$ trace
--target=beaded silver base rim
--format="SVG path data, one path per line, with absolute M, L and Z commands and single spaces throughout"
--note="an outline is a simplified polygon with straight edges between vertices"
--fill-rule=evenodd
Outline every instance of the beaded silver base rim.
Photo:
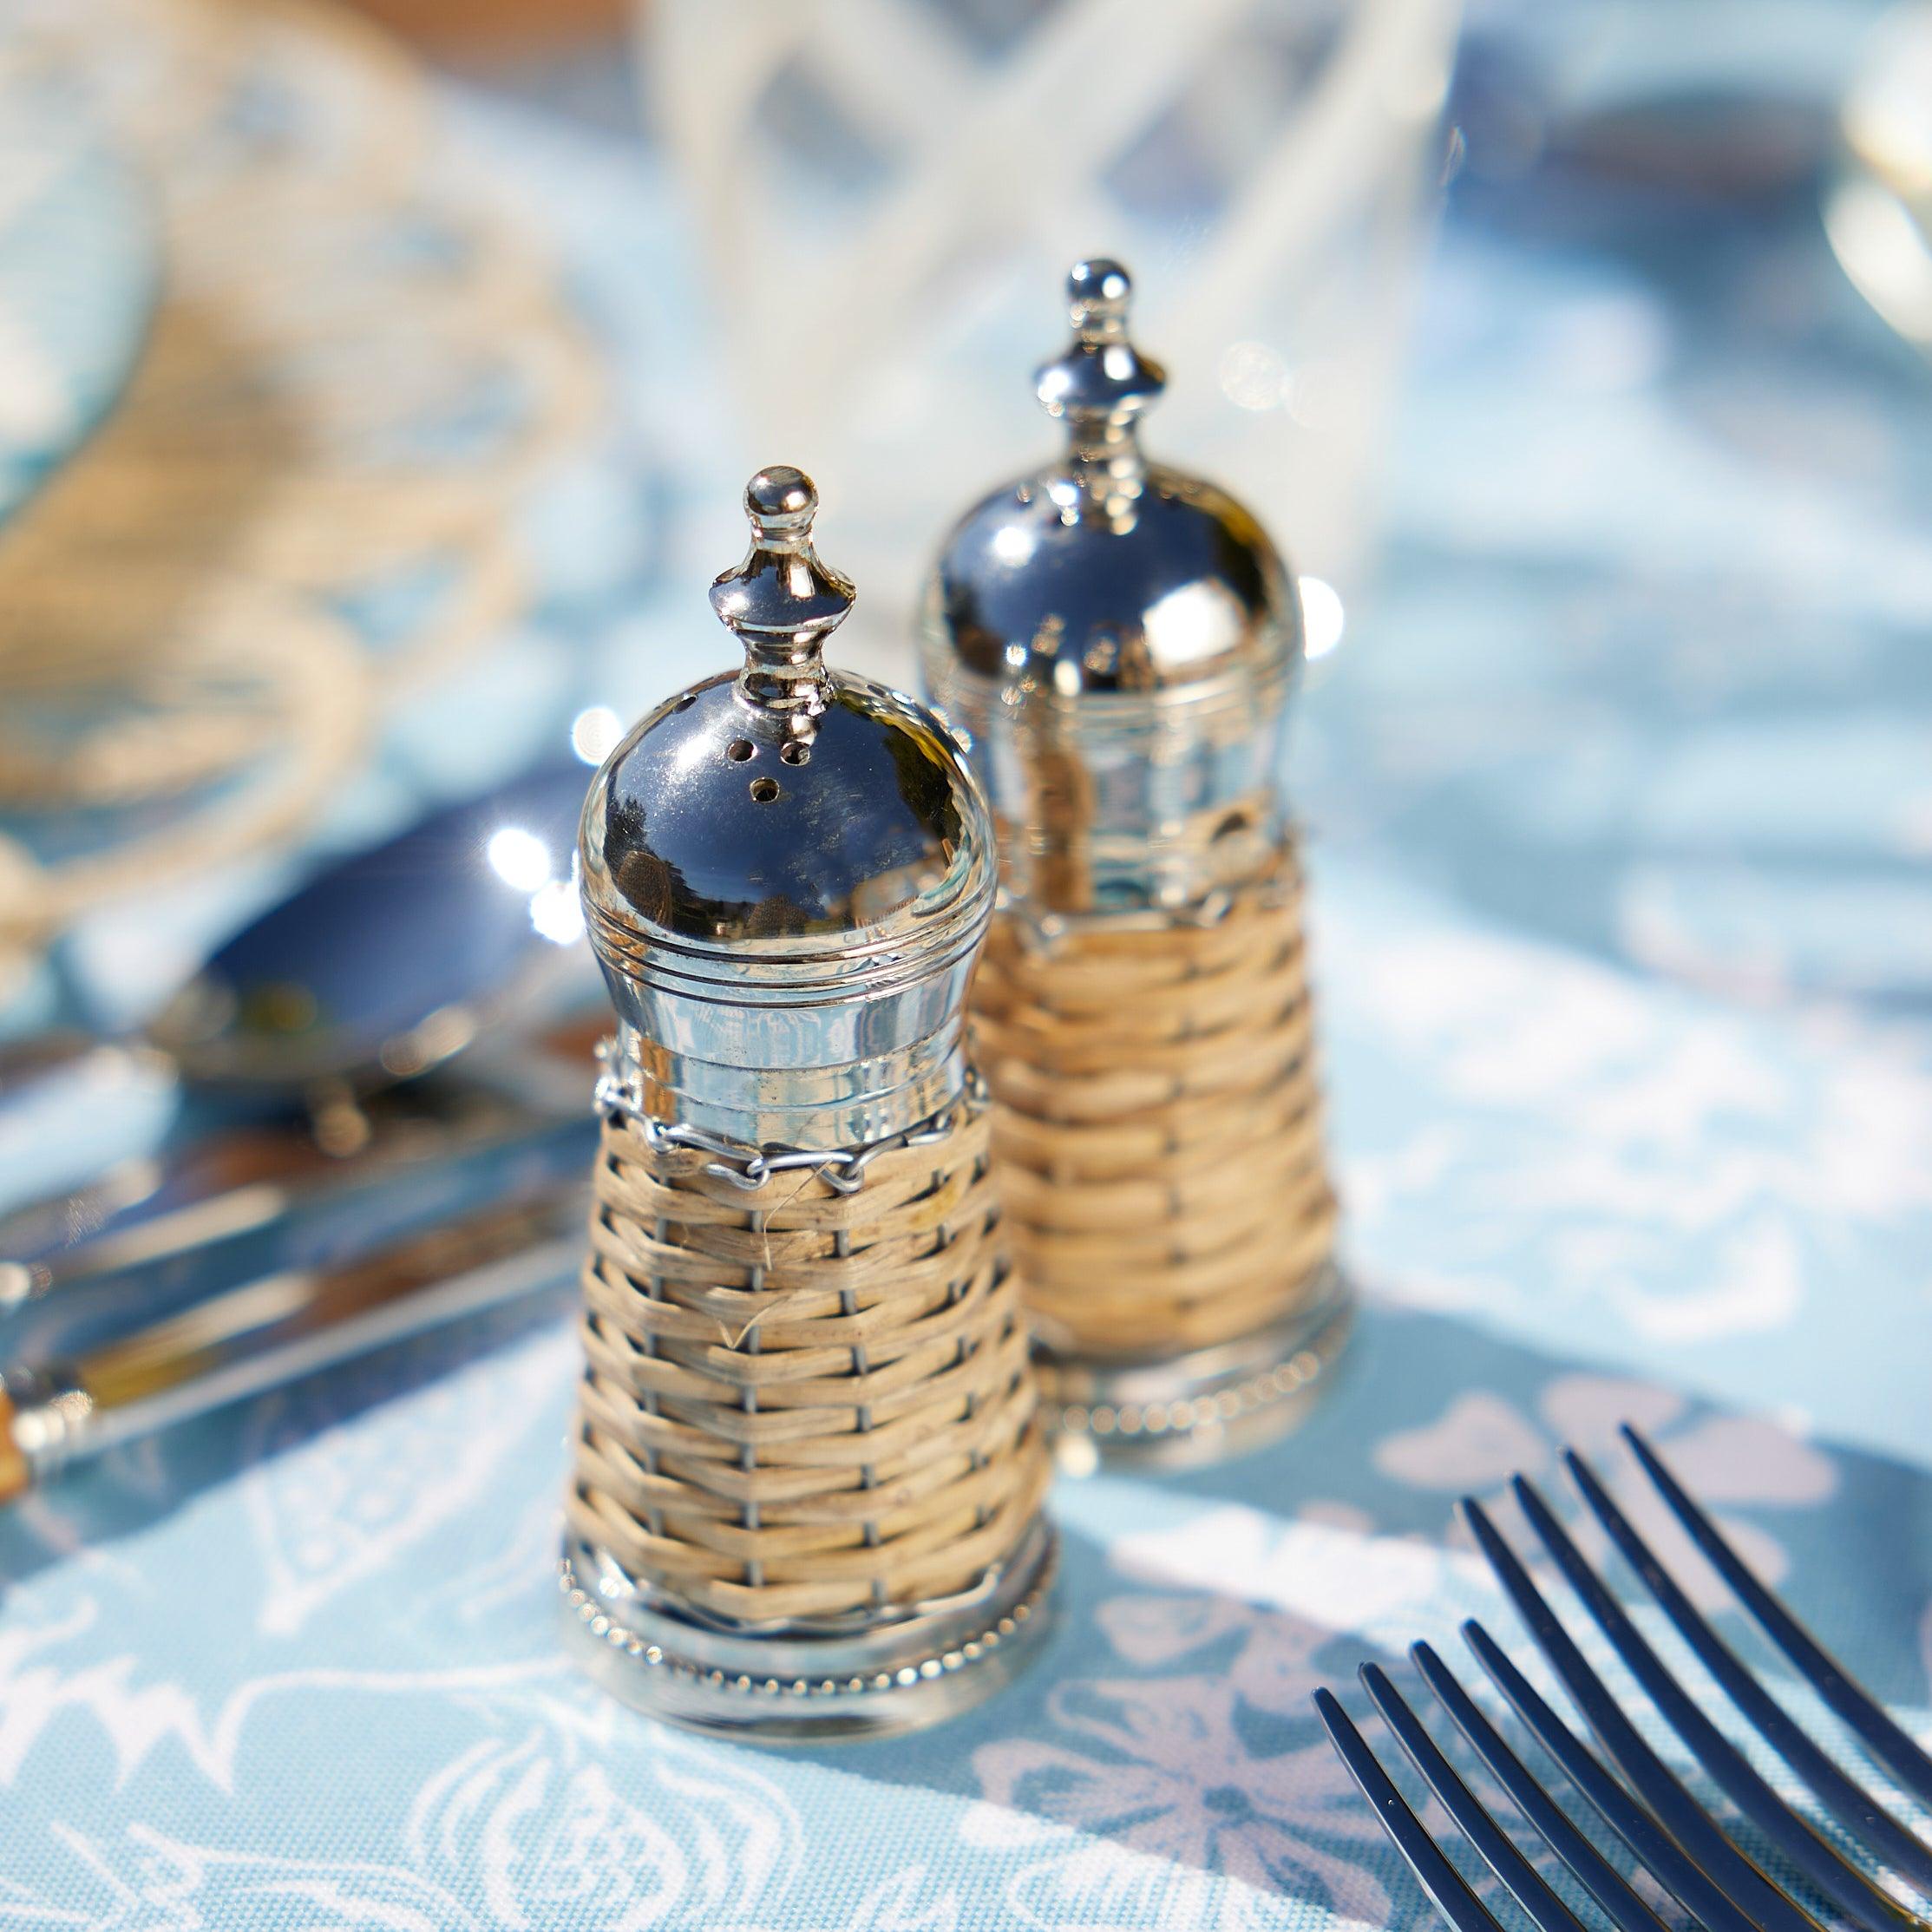
M 568 1649 L 604 1688 L 647 1715 L 711 1734 L 776 1743 L 896 1735 L 952 1716 L 975 1705 L 1011 1680 L 1039 1646 L 1051 1622 L 1051 1588 L 1058 1564 L 1058 1538 L 1045 1517 L 1038 1519 L 998 1578 L 968 1601 L 861 1632 L 717 1635 L 638 1601 L 616 1602 L 595 1587 L 596 1570 L 614 1568 L 589 1546 L 569 1542 L 558 1567 Z
M 1352 1332 L 1355 1303 L 1352 1287 L 1339 1266 L 1325 1266 L 1308 1303 L 1291 1317 L 1228 1345 L 1151 1362 L 1120 1362 L 1036 1349 L 1036 1365 L 1058 1461 L 1069 1474 L 1090 1474 L 1097 1466 L 1176 1467 L 1196 1465 L 1248 1452 L 1297 1427 L 1327 1385 Z

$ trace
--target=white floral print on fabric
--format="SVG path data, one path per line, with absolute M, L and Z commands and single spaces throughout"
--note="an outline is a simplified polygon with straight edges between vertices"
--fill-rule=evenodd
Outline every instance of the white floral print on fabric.
M 517 1430 L 478 1426 L 481 1390 L 508 1415 L 523 1417 L 546 1407 L 570 1379 L 571 1337 L 559 1333 L 473 1374 L 416 1392 L 369 1430 L 334 1427 L 327 1385 L 300 1385 L 259 1405 L 250 1472 L 239 1488 L 261 1552 L 265 1589 L 258 1616 L 264 1634 L 290 1635 L 343 1592 L 384 1570 L 413 1545 L 501 1486 L 501 1465 L 524 1442 Z
M 485 1738 L 426 1782 L 409 1814 L 404 1839 L 412 1868 L 459 1892 L 481 1883 L 494 1926 L 540 1929 L 561 1918 L 618 1932 L 640 1932 L 666 1923 L 740 1924 L 790 1885 L 800 1870 L 802 1827 L 795 1809 L 777 1786 L 740 1765 L 728 1765 L 690 1740 L 665 1732 L 644 1774 L 621 1780 L 567 1735 L 539 1728 L 515 1743 Z
M 180 1932 L 245 1923 L 298 1924 L 305 1932 L 535 1932 L 562 1922 L 616 1932 L 701 1925 L 722 1932 L 761 1926 L 779 1913 L 808 1870 L 797 1809 L 773 1781 L 677 1733 L 658 1733 L 647 1761 L 620 1778 L 588 1750 L 573 1711 L 558 1706 L 555 1725 L 539 1725 L 517 1741 L 488 1736 L 429 1776 L 409 1808 L 394 1862 L 299 1860 L 180 1841 L 139 1822 L 112 1841 L 61 1823 L 52 1829 L 69 1867 L 56 1896 L 0 1883 L 0 1926 L 114 1928 L 114 1932 Z M 948 1903 L 911 1910 L 919 1886 L 902 1883 L 848 1922 L 859 1932 L 945 1932 Z

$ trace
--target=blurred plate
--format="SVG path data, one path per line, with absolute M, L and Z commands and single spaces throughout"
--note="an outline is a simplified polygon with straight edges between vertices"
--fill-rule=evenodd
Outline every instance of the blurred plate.
M 82 109 L 77 88 L 40 75 L 0 82 L 0 522 L 10 516 L 83 442 L 113 405 L 136 364 L 159 293 L 160 253 L 154 209 L 139 180 Z

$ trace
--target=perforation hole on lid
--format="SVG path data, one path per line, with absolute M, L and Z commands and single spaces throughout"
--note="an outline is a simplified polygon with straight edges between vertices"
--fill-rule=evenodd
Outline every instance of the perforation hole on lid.
M 754 801 L 760 803 L 770 802 L 777 799 L 780 795 L 780 788 L 776 781 L 769 777 L 760 777 L 752 781 L 750 788 L 750 795 Z
M 750 740 L 741 737 L 732 741 L 726 748 L 726 755 L 731 761 L 741 763 L 750 760 L 756 754 L 756 747 Z

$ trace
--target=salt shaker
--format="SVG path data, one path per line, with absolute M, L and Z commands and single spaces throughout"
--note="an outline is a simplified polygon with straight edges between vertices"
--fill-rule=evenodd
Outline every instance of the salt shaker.
M 1351 1297 L 1332 1257 L 1336 1208 L 1325 1165 L 1300 924 L 1296 850 L 1278 781 L 1286 713 L 1304 650 L 1294 580 L 1254 515 L 1219 488 L 1144 456 L 1137 422 L 1161 394 L 1165 375 L 1128 337 L 1129 277 L 1115 262 L 1078 263 L 1067 284 L 1073 340 L 1036 378 L 1040 402 L 1069 431 L 1061 458 L 983 499 L 946 539 L 921 610 L 921 652 L 931 696 L 967 732 L 999 824 L 1005 892 L 973 996 L 1012 1246 L 1038 1339 L 1041 1382 L 1067 1460 L 1198 1461 L 1248 1445 L 1295 1421 L 1346 1335 Z
M 572 1638 L 606 1686 L 652 1713 L 715 1732 L 795 1738 L 898 1731 L 962 1708 L 1005 1680 L 1043 1627 L 1054 1541 L 1040 1508 L 1048 1465 L 1018 1292 L 1000 1246 L 986 1093 L 965 1051 L 962 1004 L 994 901 L 995 865 L 988 809 L 953 737 L 914 700 L 825 665 L 822 645 L 853 603 L 853 587 L 814 553 L 814 486 L 796 469 L 768 468 L 749 484 L 750 553 L 712 587 L 714 610 L 744 645 L 743 670 L 700 683 L 652 711 L 617 747 L 591 784 L 579 842 L 586 921 L 618 1016 L 606 1059 L 582 1332 L 586 1352 L 561 1579 Z

